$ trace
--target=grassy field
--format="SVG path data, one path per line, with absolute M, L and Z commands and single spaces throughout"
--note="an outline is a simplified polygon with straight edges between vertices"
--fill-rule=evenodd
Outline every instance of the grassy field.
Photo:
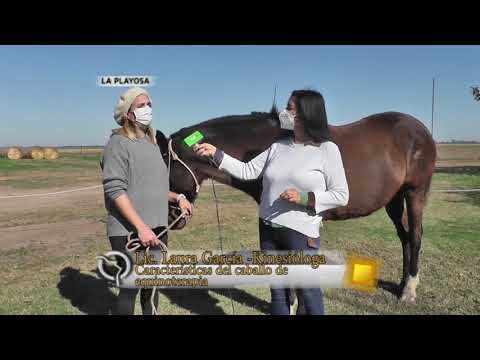
M 100 180 L 100 167 L 99 162 L 101 155 L 99 152 L 86 154 L 74 153 L 68 153 L 62 154 L 60 158 L 55 160 L 34 160 L 30 159 L 12 160 L 5 158 L 0 158 L 0 186 L 4 186 L 16 189 L 36 189 L 60 187 L 79 187 L 90 184 L 98 184 Z
M 46 227 L 70 221 L 86 221 L 86 231 L 65 241 L 52 242 L 49 237 L 7 250 L 0 249 L 2 286 L 0 290 L 0 314 L 95 314 L 106 313 L 114 300 L 116 291 L 96 276 L 94 256 L 110 249 L 103 232 L 105 215 L 100 194 L 80 197 L 73 203 L 57 204 L 41 203 L 42 211 L 36 213 L 40 200 L 30 200 L 28 207 L 15 210 L 0 210 L 0 234 L 20 230 L 19 225 Z M 380 288 L 373 295 L 346 289 L 325 289 L 325 307 L 328 314 L 480 314 L 480 221 L 480 193 L 456 194 L 432 193 L 426 208 L 424 223 L 424 235 L 420 263 L 420 284 L 417 291 L 418 297 L 416 305 L 402 303 L 392 294 Z M 399 282 L 402 259 L 400 241 L 383 209 L 366 218 L 337 222 L 326 222 L 322 232 L 322 247 L 326 250 L 338 250 L 344 253 L 358 253 L 379 258 L 383 263 L 381 278 L 386 281 Z M 69 154 L 56 161 L 23 160 L 19 163 L 0 158 L 0 185 L 19 190 L 58 187 L 77 187 L 81 184 L 98 184 L 98 155 L 84 156 Z M 264 288 L 232 289 L 230 294 L 223 290 L 198 291 L 182 290 L 162 291 L 160 310 L 162 314 L 232 314 L 232 309 L 229 296 L 233 298 L 235 314 L 268 314 L 269 290 Z M 239 191 L 220 185 L 216 190 L 220 203 L 221 228 L 225 250 L 258 249 L 257 206 L 249 197 Z M 219 249 L 219 244 L 213 197 L 210 187 L 204 187 L 197 201 L 193 218 L 183 230 L 170 233 L 170 248 L 182 250 Z M 480 188 L 480 170 L 472 170 L 469 174 L 435 173 L 432 189 L 461 188 Z M 137 304 L 137 314 L 141 313 Z
M 0 186 L 6 186 L 15 189 L 39 189 L 50 187 L 76 186 L 77 187 L 97 183 L 100 179 L 99 174 L 99 163 L 102 149 L 84 147 L 86 148 L 71 148 L 59 149 L 61 155 L 59 159 L 55 160 L 32 160 L 28 159 L 16 160 L 10 160 L 4 157 L 0 159 Z M 465 166 L 471 166 L 480 165 L 480 144 L 437 144 L 438 158 L 437 165 L 447 167 L 464 165 Z

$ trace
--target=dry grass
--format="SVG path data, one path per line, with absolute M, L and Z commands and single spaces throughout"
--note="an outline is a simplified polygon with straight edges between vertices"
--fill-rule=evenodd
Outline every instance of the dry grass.
M 480 166 L 480 144 L 437 144 L 437 166 L 441 167 L 446 166 L 446 167 L 457 166 Z
M 437 144 L 438 157 L 442 160 L 480 160 L 480 144 Z
M 77 147 L 75 148 L 60 148 L 56 149 L 61 153 L 68 154 L 100 154 L 103 152 L 103 148 L 89 147 Z

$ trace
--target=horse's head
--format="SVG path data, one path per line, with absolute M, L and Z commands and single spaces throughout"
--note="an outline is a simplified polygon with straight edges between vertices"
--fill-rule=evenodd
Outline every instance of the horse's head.
M 168 146 L 169 139 L 167 139 L 163 133 L 157 130 L 156 135 L 157 144 L 161 152 L 163 160 L 168 168 L 169 155 L 169 151 Z M 181 214 L 181 210 L 176 206 L 169 204 L 168 219 L 168 224 L 170 224 L 178 218 Z M 176 170 L 172 171 L 175 165 L 171 167 L 170 180 L 170 190 L 178 192 L 173 185 L 174 181 L 175 180 L 179 179 L 178 176 L 174 176 L 172 173 Z M 178 230 L 183 228 L 186 224 L 186 219 L 182 218 L 171 228 L 174 230 Z
M 161 132 L 157 132 L 157 142 L 161 150 L 163 157 L 168 167 L 169 149 L 169 141 L 171 146 L 170 159 L 170 190 L 179 193 L 183 193 L 190 202 L 194 203 L 198 195 L 197 184 L 201 185 L 204 180 L 210 178 L 225 184 L 232 185 L 236 180 L 229 175 L 219 170 L 207 159 L 196 156 L 193 151 L 183 140 L 198 129 L 204 135 L 202 142 L 209 143 L 223 150 L 227 153 L 243 161 L 249 161 L 267 148 L 280 137 L 286 134 L 287 130 L 280 129 L 277 111 L 273 109 L 270 113 L 261 112 L 242 115 L 227 116 L 209 120 L 193 126 L 183 128 L 173 134 L 168 140 Z M 170 211 L 173 220 L 179 215 L 180 211 L 170 207 Z M 182 218 L 173 229 L 180 229 L 187 223 Z M 181 161 L 175 160 L 174 156 L 178 156 Z

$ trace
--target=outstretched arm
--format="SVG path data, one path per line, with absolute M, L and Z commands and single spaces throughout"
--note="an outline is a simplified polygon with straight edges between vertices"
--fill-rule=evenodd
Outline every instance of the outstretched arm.
M 248 162 L 243 162 L 225 153 L 221 150 L 208 143 L 201 144 L 193 146 L 193 149 L 198 156 L 206 156 L 212 159 L 219 169 L 226 172 L 240 180 L 253 180 L 258 178 L 261 174 L 271 151 L 273 145 L 257 156 Z

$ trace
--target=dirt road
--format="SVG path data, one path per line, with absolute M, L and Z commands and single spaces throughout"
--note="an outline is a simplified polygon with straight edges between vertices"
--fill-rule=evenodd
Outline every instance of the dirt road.
M 7 250 L 26 246 L 37 243 L 39 244 L 77 241 L 87 236 L 105 236 L 104 209 L 104 204 L 102 188 L 95 188 L 81 191 L 47 196 L 1 199 L 0 216 L 0 250 Z M 14 190 L 4 187 L 0 187 L 0 196 L 48 193 L 65 190 L 60 188 L 52 188 L 35 191 L 22 191 Z

